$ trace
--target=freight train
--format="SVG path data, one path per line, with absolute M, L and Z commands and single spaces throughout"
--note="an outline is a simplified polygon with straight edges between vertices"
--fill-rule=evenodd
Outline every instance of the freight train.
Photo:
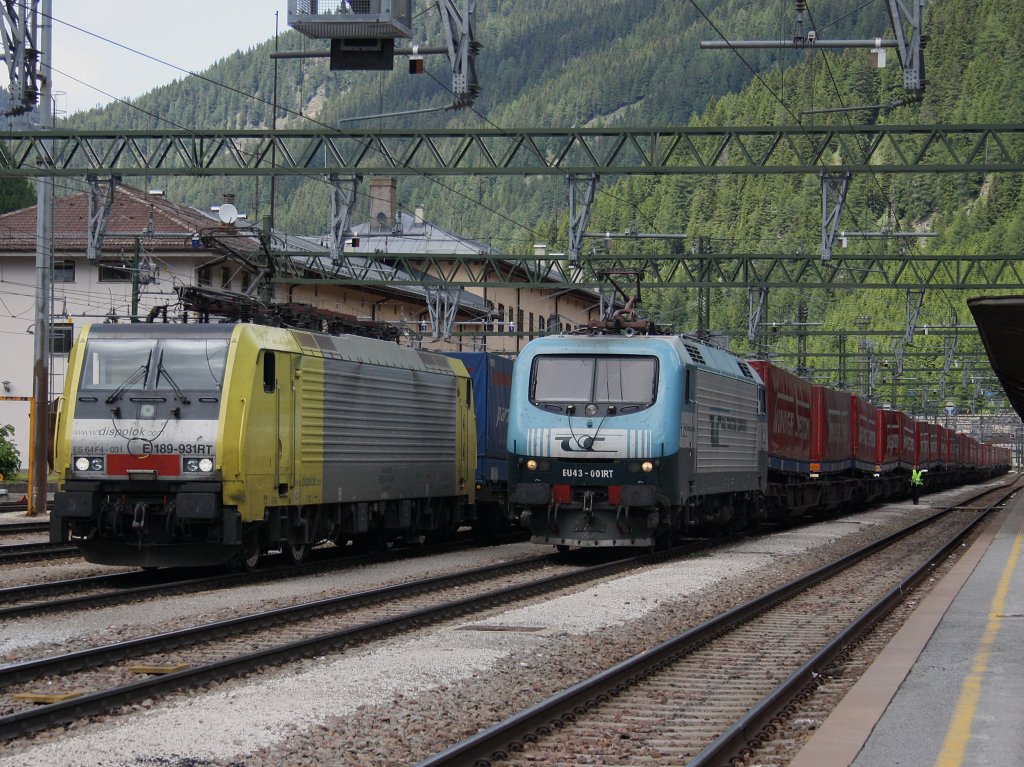
M 72 350 L 55 432 L 55 467 L 59 480 L 49 532 L 53 542 L 73 541 L 90 562 L 148 567 L 234 564 L 252 568 L 263 551 L 278 550 L 299 562 L 318 541 L 382 543 L 451 533 L 460 526 L 477 524 L 477 430 L 472 382 L 461 360 L 357 336 L 335 336 L 247 324 L 104 324 L 85 327 Z
M 926 468 L 928 489 L 988 476 L 1009 464 L 1008 452 L 892 411 L 875 408 L 856 396 L 810 385 L 767 363 L 743 360 L 687 337 L 561 336 L 533 341 L 515 362 L 491 353 L 429 354 L 378 340 L 244 324 L 104 325 L 85 328 L 71 353 L 54 439 L 59 487 L 51 516 L 51 541 L 75 541 L 87 561 L 138 566 L 256 565 L 261 553 L 278 550 L 297 563 L 320 541 L 375 546 L 447 535 L 466 525 L 482 532 L 505 528 L 513 518 L 530 528 L 535 542 L 575 545 L 651 546 L 680 534 L 740 529 L 755 521 L 859 505 L 905 493 L 910 467 Z
M 533 541 L 566 549 L 571 546 L 659 547 L 680 536 L 713 534 L 745 528 L 758 520 L 781 520 L 814 512 L 844 510 L 907 495 L 911 469 L 927 470 L 926 490 L 982 479 L 1009 469 L 1009 451 L 869 403 L 856 395 L 813 385 L 765 361 L 748 361 L 687 336 L 631 336 L 609 334 L 548 337 L 531 341 L 517 357 L 513 376 L 508 431 L 510 502 L 514 513 L 531 532 Z

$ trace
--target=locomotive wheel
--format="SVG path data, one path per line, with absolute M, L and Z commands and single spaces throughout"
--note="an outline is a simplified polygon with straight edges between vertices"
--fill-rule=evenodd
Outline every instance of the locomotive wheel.
M 285 557 L 289 564 L 296 565 L 300 564 L 306 560 L 309 554 L 309 544 L 288 544 L 283 547 L 283 552 Z
M 258 566 L 260 554 L 259 540 L 257 535 L 251 535 L 244 538 L 241 550 L 237 553 L 232 561 L 232 565 L 236 569 L 248 572 L 254 571 Z

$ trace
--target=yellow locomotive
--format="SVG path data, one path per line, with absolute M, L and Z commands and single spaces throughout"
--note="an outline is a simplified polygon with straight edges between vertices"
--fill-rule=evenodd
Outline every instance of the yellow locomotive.
M 51 517 L 51 541 L 75 541 L 86 559 L 95 563 L 145 566 L 197 566 L 233 562 L 252 568 L 261 552 L 280 549 L 293 561 L 302 561 L 311 546 L 323 540 L 382 543 L 449 532 L 473 519 L 477 451 L 471 380 L 460 360 L 405 348 L 391 342 L 245 324 L 103 324 L 84 328 L 72 351 L 54 439 L 58 488 Z

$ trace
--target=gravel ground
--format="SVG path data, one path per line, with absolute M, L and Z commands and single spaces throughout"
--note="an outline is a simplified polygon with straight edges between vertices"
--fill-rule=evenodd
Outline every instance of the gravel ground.
M 425 557 L 414 557 L 384 564 L 340 570 L 336 572 L 217 590 L 150 599 L 143 603 L 100 607 L 84 611 L 69 611 L 54 617 L 24 618 L 6 626 L 0 625 L 0 662 L 9 662 L 144 636 L 197 624 L 316 599 L 413 580 L 476 566 L 535 557 L 544 549 L 524 543 Z
M 159 765 L 373 765 L 411 764 L 567 686 L 746 599 L 928 512 L 929 505 L 942 506 L 979 491 L 981 485 L 927 496 L 923 505 L 893 504 L 841 519 L 743 542 L 705 556 L 653 568 L 563 596 L 474 618 L 460 625 L 430 628 L 371 648 L 287 665 L 268 673 L 144 704 L 126 714 L 39 735 L 33 742 L 7 745 L 0 767 L 59 764 L 69 767 Z M 349 589 L 393 579 L 395 567 L 429 568 L 431 558 L 338 574 Z M 89 629 L 76 620 L 78 631 L 102 631 L 101 624 L 130 620 L 133 607 L 113 609 Z M 245 599 L 254 603 L 268 597 L 263 589 L 302 588 L 298 582 L 246 588 Z M 228 597 L 221 592 L 168 601 L 192 604 L 191 616 L 204 610 L 195 601 Z M 47 631 L 42 622 L 33 628 L 38 642 Z M 63 627 L 49 623 L 49 642 Z M 138 613 L 150 613 L 149 602 Z
M 44 560 L 5 567 L 0 587 L 11 587 L 64 579 L 77 578 L 125 571 L 129 568 L 114 568 L 91 564 L 74 556 L 61 559 Z M 33 534 L 22 534 L 0 537 L 0 543 L 7 545 L 48 542 L 48 533 L 42 532 Z M 48 521 L 49 514 L 41 514 L 30 518 L 21 513 L 0 513 L 0 526 L 19 523 Z

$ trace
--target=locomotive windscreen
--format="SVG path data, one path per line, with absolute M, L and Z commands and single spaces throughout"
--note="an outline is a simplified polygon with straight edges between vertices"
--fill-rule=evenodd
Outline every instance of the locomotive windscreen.
M 107 338 L 92 338 L 87 341 L 84 370 L 80 385 L 82 390 L 117 389 L 121 391 L 143 389 L 149 386 L 158 389 L 174 389 L 214 391 L 219 390 L 223 381 L 228 347 L 227 339 L 188 339 L 134 340 Z
M 532 399 L 540 403 L 561 404 L 584 403 L 649 405 L 654 402 L 657 380 L 657 359 L 652 357 L 626 356 L 620 357 L 598 356 L 538 356 L 534 362 L 531 385 Z

